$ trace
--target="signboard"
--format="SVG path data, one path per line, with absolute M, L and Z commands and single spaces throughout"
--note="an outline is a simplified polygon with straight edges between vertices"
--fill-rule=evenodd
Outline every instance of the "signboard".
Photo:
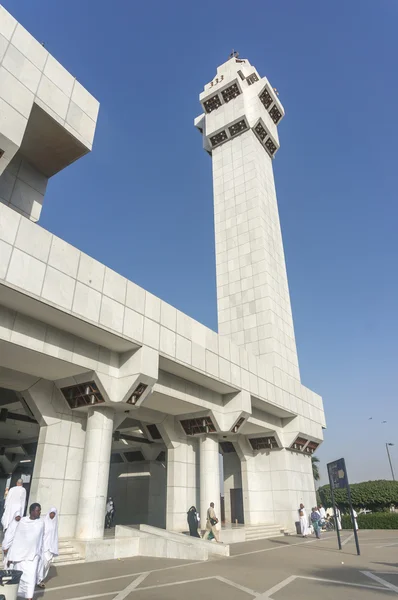
M 346 468 L 344 459 L 339 459 L 327 465 L 330 482 L 333 489 L 348 489 L 348 481 Z
M 342 549 L 339 526 L 336 516 L 337 513 L 334 495 L 334 490 L 339 489 L 346 489 L 350 508 L 350 511 L 356 545 L 358 555 L 360 555 L 359 541 L 358 540 L 356 519 L 354 513 L 351 499 L 351 495 L 347 472 L 344 458 L 343 458 L 327 464 L 332 501 L 335 521 L 335 525 L 339 549 Z

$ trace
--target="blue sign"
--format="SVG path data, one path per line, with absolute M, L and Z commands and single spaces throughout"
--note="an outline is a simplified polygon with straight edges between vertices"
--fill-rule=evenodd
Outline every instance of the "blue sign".
M 347 489 L 349 484 L 348 483 L 347 473 L 344 459 L 340 459 L 328 464 L 327 467 L 329 475 L 330 482 L 333 489 Z

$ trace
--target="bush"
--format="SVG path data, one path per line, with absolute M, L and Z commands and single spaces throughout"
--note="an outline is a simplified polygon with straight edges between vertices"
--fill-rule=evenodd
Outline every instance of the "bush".
M 398 505 L 398 482 L 385 480 L 378 480 L 376 481 L 370 481 L 351 485 L 352 504 L 357 509 L 365 508 L 374 511 L 379 511 L 388 508 L 392 505 Z M 347 512 L 349 507 L 347 496 L 347 491 L 343 489 L 334 490 L 335 501 L 343 512 Z M 323 505 L 328 507 L 332 506 L 330 486 L 326 485 L 319 488 L 319 494 Z
M 398 513 L 390 512 L 375 512 L 377 513 L 360 514 L 357 519 L 359 529 L 398 529 Z M 352 525 L 351 518 L 349 514 L 342 515 L 342 525 L 343 529 L 352 529 Z

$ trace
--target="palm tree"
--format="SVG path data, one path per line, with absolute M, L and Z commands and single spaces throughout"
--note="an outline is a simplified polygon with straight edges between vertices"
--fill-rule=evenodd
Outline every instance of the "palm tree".
M 315 456 L 311 456 L 312 465 L 312 469 L 314 481 L 318 481 L 320 480 L 320 476 L 318 464 L 320 462 L 318 458 Z

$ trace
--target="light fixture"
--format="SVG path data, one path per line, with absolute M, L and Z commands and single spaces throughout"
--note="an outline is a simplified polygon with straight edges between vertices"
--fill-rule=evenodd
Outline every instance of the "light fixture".
M 30 459 L 26 459 L 18 461 L 21 463 L 19 464 L 26 463 L 30 463 L 33 461 Z
M 121 439 L 122 443 L 125 443 L 123 444 L 128 445 L 128 443 L 126 439 L 122 438 Z

